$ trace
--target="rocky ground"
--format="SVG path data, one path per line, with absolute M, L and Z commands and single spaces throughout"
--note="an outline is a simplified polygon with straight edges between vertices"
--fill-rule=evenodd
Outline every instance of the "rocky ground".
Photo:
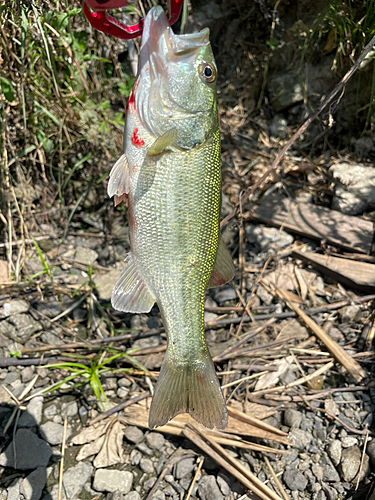
M 1 499 L 57 499 L 62 449 L 64 443 L 62 499 L 145 499 L 170 459 L 176 461 L 164 474 L 152 499 L 185 498 L 192 482 L 191 498 L 210 499 L 238 499 L 255 498 L 242 484 L 184 437 L 172 436 L 168 431 L 150 432 L 143 423 L 129 425 L 125 412 L 119 411 L 96 424 L 96 431 L 90 423 L 115 405 L 147 394 L 152 388 L 164 355 L 166 341 L 157 307 L 148 315 L 127 315 L 114 312 L 109 305 L 110 292 L 119 272 L 127 244 L 127 228 L 121 214 L 108 236 L 95 227 L 68 236 L 66 243 L 58 245 L 54 226 L 41 225 L 39 243 L 50 272 L 49 277 L 36 251 L 29 251 L 24 271 L 30 276 L 44 270 L 38 277 L 18 285 L 2 285 L 0 298 L 1 384 Z M 210 291 L 206 300 L 207 337 L 229 406 L 254 416 L 288 434 L 290 445 L 260 440 L 276 450 L 267 454 L 234 446 L 227 447 L 227 452 L 283 498 L 323 500 L 367 498 L 375 462 L 375 445 L 371 430 L 375 391 L 371 384 L 373 347 L 361 345 L 361 336 L 371 322 L 374 296 L 363 297 L 339 284 L 331 282 L 291 257 L 290 250 L 296 244 L 292 234 L 259 224 L 245 223 L 245 261 L 242 290 L 238 275 L 234 284 Z M 329 365 L 331 357 L 325 348 L 293 314 L 286 302 L 275 295 L 272 284 L 277 282 L 284 290 L 300 295 L 296 299 L 307 312 L 315 307 L 310 317 L 365 367 L 368 377 L 356 384 L 339 362 Z M 136 348 L 130 359 L 120 358 L 108 364 L 109 371 L 100 375 L 107 401 L 102 409 L 89 386 L 75 386 L 83 377 L 66 381 L 70 371 L 44 366 L 56 362 L 93 363 Z M 232 251 L 237 245 L 238 223 L 235 219 L 224 230 L 224 237 Z M 243 315 L 242 301 L 249 302 L 254 321 Z M 147 411 L 147 399 L 133 405 Z M 238 340 L 250 336 L 249 340 L 236 348 Z M 281 492 L 270 471 L 282 482 Z M 224 216 L 230 209 L 228 199 L 224 202 Z M 310 373 L 311 382 L 299 381 Z M 56 390 L 51 386 L 59 382 L 63 384 Z M 81 432 L 91 429 L 89 438 Z M 141 364 L 151 371 L 142 373 Z M 295 387 L 284 386 L 297 381 Z M 321 366 L 328 368 L 319 375 Z M 251 380 L 240 380 L 252 374 Z M 290 452 L 278 455 L 277 450 Z
M 125 205 L 114 208 L 105 195 L 106 180 L 93 189 L 91 178 L 101 178 L 114 148 L 108 146 L 102 171 L 93 174 L 97 145 L 87 168 L 70 173 L 64 207 L 57 202 L 56 185 L 46 180 L 43 189 L 28 179 L 27 189 L 38 191 L 20 218 L 14 204 L 8 204 L 16 231 L 27 240 L 14 242 L 13 254 L 0 242 L 0 500 L 141 500 L 162 499 L 240 500 L 260 498 L 248 489 L 249 476 L 267 486 L 260 497 L 264 500 L 374 500 L 375 443 L 372 422 L 375 405 L 375 389 L 373 385 L 375 273 L 361 273 L 361 285 L 321 267 L 321 273 L 300 259 L 295 251 L 315 251 L 320 255 L 344 256 L 350 270 L 375 263 L 370 248 L 348 256 L 348 245 L 332 244 L 328 233 L 315 240 L 308 234 L 287 230 L 289 215 L 276 227 L 254 220 L 255 205 L 274 192 L 299 206 L 305 204 L 337 211 L 340 215 L 359 216 L 346 226 L 348 236 L 360 221 L 374 221 L 375 151 L 373 129 L 364 130 L 371 86 L 369 65 L 343 97 L 334 120 L 331 111 L 310 127 L 283 159 L 282 165 L 222 227 L 223 238 L 235 260 L 236 276 L 232 283 L 206 293 L 206 335 L 231 416 L 226 433 L 205 434 L 209 442 L 193 432 L 184 419 L 152 432 L 146 426 L 151 394 L 165 353 L 166 338 L 157 306 L 147 315 L 121 314 L 110 308 L 110 296 L 130 245 Z M 307 30 L 322 7 L 319 2 L 298 1 L 278 4 L 278 12 L 270 2 L 254 2 L 254 8 L 241 1 L 229 10 L 227 2 L 196 2 L 189 29 L 209 25 L 219 69 L 218 95 L 222 137 L 223 183 L 223 219 L 238 205 L 241 194 L 262 176 L 287 140 L 339 78 L 332 70 L 337 52 L 322 52 L 324 36 L 316 43 L 320 48 L 304 61 L 304 78 L 298 70 Z M 322 328 L 342 351 L 332 351 L 312 333 L 312 328 Z M 11 280 L 7 263 L 11 259 L 20 280 Z M 215 455 L 213 441 L 222 444 L 221 459 Z M 360 364 L 348 367 L 341 352 Z M 28 157 L 12 164 L 29 169 Z M 313 325 L 295 311 L 295 305 L 313 320 Z M 78 151 L 74 166 L 87 154 L 87 150 Z M 16 139 L 18 128 L 9 128 Z

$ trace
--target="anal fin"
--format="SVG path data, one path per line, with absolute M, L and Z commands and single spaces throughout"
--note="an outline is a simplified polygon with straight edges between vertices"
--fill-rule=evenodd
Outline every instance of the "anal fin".
M 220 234 L 217 254 L 214 267 L 210 278 L 208 283 L 207 288 L 213 288 L 222 285 L 226 283 L 232 279 L 234 275 L 234 268 L 233 261 L 225 244 Z
M 110 197 L 115 196 L 120 197 L 124 194 L 129 194 L 129 180 L 130 182 L 129 166 L 128 159 L 124 153 L 115 164 L 112 168 L 110 173 L 110 177 L 107 191 L 109 196 Z
M 143 279 L 140 275 L 136 268 L 132 253 L 129 253 L 125 261 L 126 264 L 120 275 L 120 277 L 115 286 L 112 293 L 112 305 L 114 309 L 125 312 L 140 313 L 145 313 L 150 311 L 155 301 L 155 298 L 149 290 Z
M 175 416 L 182 413 L 188 413 L 198 422 L 209 428 L 225 429 L 228 423 L 226 406 L 210 355 L 208 352 L 205 357 L 193 363 L 185 361 L 178 362 L 167 357 L 163 363 L 152 400 L 149 416 L 149 428 L 152 429 L 165 424 Z

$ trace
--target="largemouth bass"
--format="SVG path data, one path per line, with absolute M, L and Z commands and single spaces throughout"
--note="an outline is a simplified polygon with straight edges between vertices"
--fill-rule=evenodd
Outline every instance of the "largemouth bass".
M 220 236 L 219 223 L 221 199 L 220 142 L 216 97 L 216 67 L 209 40 L 208 28 L 196 34 L 175 35 L 169 26 L 163 9 L 158 5 L 151 9 L 145 19 L 137 77 L 128 102 L 124 141 L 125 153 L 112 168 L 107 193 L 118 201 L 127 195 L 131 250 L 126 259 L 126 265 L 113 291 L 112 304 L 115 309 L 126 312 L 141 313 L 149 312 L 155 302 L 158 304 L 168 337 L 168 348 L 152 400 L 149 417 L 149 427 L 161 426 L 178 414 L 187 412 L 196 420 L 209 428 L 224 429 L 227 425 L 227 411 L 211 357 L 205 342 L 204 331 L 204 296 L 206 288 L 223 284 L 233 278 L 233 262 Z

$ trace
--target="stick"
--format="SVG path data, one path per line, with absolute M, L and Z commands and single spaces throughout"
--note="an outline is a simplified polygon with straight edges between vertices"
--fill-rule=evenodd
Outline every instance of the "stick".
M 178 448 L 171 456 L 167 461 L 163 469 L 155 483 L 152 488 L 149 492 L 145 500 L 151 500 L 154 494 L 157 490 L 160 483 L 163 479 L 169 470 L 178 462 L 184 458 L 191 458 L 197 455 L 194 453 L 187 453 L 183 448 Z
M 253 392 L 252 395 L 257 396 L 268 393 L 275 392 L 284 391 L 291 388 L 302 384 L 324 373 L 333 367 L 334 363 L 330 362 L 328 363 L 311 374 L 305 376 L 290 383 L 283 386 L 278 386 Z
M 349 80 L 357 70 L 365 58 L 371 50 L 375 43 L 375 35 L 367 45 L 357 60 L 324 101 L 320 104 L 318 108 L 302 125 L 293 135 L 290 139 L 276 156 L 271 166 L 260 179 L 243 193 L 238 203 L 233 211 L 221 221 L 221 227 L 234 217 L 238 212 L 238 208 L 256 191 L 277 167 L 285 154 L 294 143 L 310 125 L 314 120 L 338 94 L 344 90 L 345 86 Z M 340 100 L 341 96 L 337 99 Z
M 193 427 L 193 430 L 188 429 L 184 429 L 184 435 L 210 457 L 217 462 L 220 466 L 224 468 L 244 485 L 263 500 L 281 500 L 281 498 L 269 488 L 260 481 L 256 476 L 241 465 L 239 461 L 232 457 L 226 450 L 209 438 L 201 433 L 197 428 Z
M 198 457 L 197 462 L 198 462 L 198 466 L 195 474 L 188 490 L 187 495 L 185 500 L 189 500 L 190 496 L 195 484 L 199 473 L 203 465 L 204 459 L 203 457 Z
M 65 446 L 67 427 L 67 418 L 66 416 L 64 420 L 63 435 L 62 440 L 61 457 L 59 471 L 58 495 L 58 500 L 61 500 L 61 496 L 63 483 L 63 478 L 64 460 Z
M 284 500 L 290 500 L 290 499 L 285 490 L 281 482 L 275 472 L 267 456 L 263 454 L 263 458 L 271 474 L 273 480 L 275 484 L 279 490 Z
M 273 324 L 276 320 L 275 318 L 270 318 L 269 320 L 265 322 L 257 328 L 249 333 L 243 336 L 241 340 L 240 340 L 230 347 L 229 347 L 220 354 L 214 357 L 212 361 L 216 362 L 220 360 L 228 354 L 248 341 L 258 334 L 265 330 L 269 326 Z
M 100 421 L 117 412 L 122 410 L 127 407 L 149 397 L 151 393 L 147 392 L 145 393 L 130 399 L 101 414 L 96 417 L 90 421 L 89 425 L 91 425 Z
M 290 308 L 294 310 L 307 326 L 325 345 L 329 351 L 335 358 L 336 360 L 340 362 L 357 382 L 359 382 L 368 375 L 362 368 L 357 361 L 356 361 L 340 346 L 316 323 L 304 312 L 295 304 L 287 300 L 283 290 L 276 288 L 278 295 L 285 299 Z

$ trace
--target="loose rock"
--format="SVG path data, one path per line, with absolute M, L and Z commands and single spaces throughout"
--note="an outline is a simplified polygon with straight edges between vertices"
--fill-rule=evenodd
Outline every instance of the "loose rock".
M 136 491 L 131 491 L 133 492 L 130 492 L 124 496 L 123 500 L 140 500 L 141 498 L 140 494 Z
M 17 314 L 26 313 L 28 312 L 30 307 L 28 303 L 26 301 L 18 299 L 14 299 L 9 302 L 5 303 L 1 309 L 0 307 L 0 318 L 4 318 Z
M 288 469 L 284 472 L 283 477 L 283 479 L 290 490 L 295 491 L 295 490 L 304 491 L 308 483 L 308 481 L 303 474 L 299 471 L 295 469 Z
M 339 467 L 339 471 L 341 476 L 343 480 L 347 482 L 351 482 L 355 477 L 358 472 L 360 464 L 361 458 L 361 452 L 358 446 L 353 446 L 348 448 L 347 448 L 342 451 L 342 456 L 341 461 Z
M 75 259 L 75 260 L 79 261 L 84 264 L 88 265 L 92 264 L 96 261 L 98 257 L 98 253 L 92 249 L 80 246 L 78 246 L 76 250 Z
M 132 443 L 136 444 L 140 442 L 143 438 L 143 432 L 138 428 L 134 426 L 129 426 L 125 429 L 124 434 L 126 438 L 126 439 Z
M 147 458 L 142 458 L 140 462 L 140 466 L 141 470 L 147 474 L 152 474 L 154 471 L 154 467 L 152 462 L 151 459 Z
M 19 427 L 28 427 L 39 426 L 41 422 L 42 418 L 43 398 L 41 395 L 32 399 L 27 405 L 25 410 L 20 417 L 18 424 Z
M 361 165 L 352 165 L 348 163 L 339 163 L 331 167 L 330 171 L 337 183 L 335 190 L 335 195 L 332 201 L 332 208 L 340 211 L 345 214 L 354 215 L 360 214 L 375 203 L 375 168 Z
M 25 500 L 37 500 L 41 497 L 42 491 L 47 481 L 47 469 L 44 467 L 39 467 L 25 478 L 22 482 L 20 488 L 20 493 L 24 496 Z
M 312 438 L 312 433 L 305 430 L 294 428 L 292 428 L 289 434 L 290 439 L 292 440 L 296 447 L 301 450 L 305 449 L 311 442 Z
M 43 440 L 39 438 L 32 432 L 28 429 L 21 428 L 17 432 L 15 437 L 16 465 L 14 462 L 14 444 L 11 442 L 5 451 L 0 456 L 0 465 L 11 467 L 21 470 L 32 470 L 41 467 L 46 467 L 52 454 L 50 446 Z
M 338 466 L 341 460 L 342 448 L 341 442 L 338 440 L 334 440 L 328 445 L 327 449 L 327 453 L 330 458 L 335 466 Z
M 289 427 L 294 428 L 298 428 L 300 424 L 302 419 L 302 415 L 299 411 L 292 409 L 286 409 L 284 413 L 284 424 Z
M 53 445 L 57 445 L 62 443 L 63 435 L 63 425 L 50 421 L 48 421 L 40 427 L 40 434 L 49 444 Z M 70 436 L 72 431 L 70 427 L 67 427 L 66 438 L 67 440 Z
M 117 490 L 123 493 L 128 493 L 131 489 L 132 484 L 133 480 L 133 476 L 131 472 L 126 471 L 112 470 L 102 469 L 98 469 L 95 473 L 93 484 L 93 488 L 98 491 L 102 492 L 106 491 L 109 492 L 113 492 Z
M 203 477 L 199 484 L 198 490 L 198 494 L 201 500 L 223 500 L 224 498 L 217 484 L 215 476 L 210 475 Z
M 64 472 L 63 479 L 63 485 L 62 492 L 63 490 L 62 500 L 76 500 L 80 491 L 83 487 L 90 479 L 93 470 L 93 466 L 87 462 L 79 462 L 76 466 L 69 468 Z M 58 485 L 55 485 L 52 490 L 51 493 L 52 500 L 58 500 Z
M 150 432 L 146 437 L 146 440 L 150 448 L 154 449 L 159 450 L 163 447 L 165 443 L 165 439 L 163 435 L 159 433 L 154 432 Z
M 186 476 L 192 472 L 193 471 L 195 467 L 196 459 L 194 458 L 187 458 L 180 460 L 177 464 L 176 463 L 174 477 L 175 475 L 176 479 L 180 479 Z

